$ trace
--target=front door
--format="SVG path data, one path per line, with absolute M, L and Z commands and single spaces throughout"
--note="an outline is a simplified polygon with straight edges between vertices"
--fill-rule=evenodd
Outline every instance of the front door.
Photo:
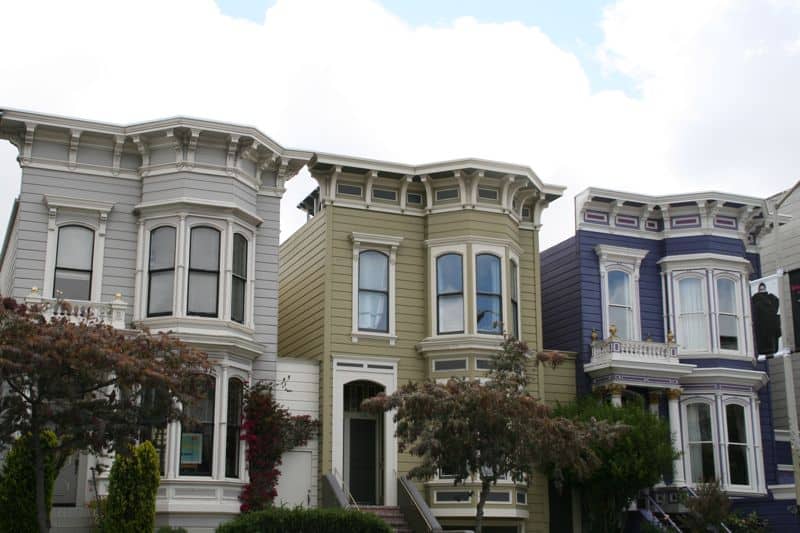
M 345 484 L 356 503 L 363 505 L 375 505 L 380 503 L 381 497 L 379 490 L 381 479 L 379 470 L 380 466 L 379 445 L 379 424 L 376 418 L 363 415 L 347 416 L 345 422 Z

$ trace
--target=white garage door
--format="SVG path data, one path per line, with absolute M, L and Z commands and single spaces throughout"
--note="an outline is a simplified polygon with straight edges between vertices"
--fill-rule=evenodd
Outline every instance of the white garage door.
M 278 494 L 276 500 L 276 505 L 285 505 L 289 507 L 301 506 L 308 507 L 311 501 L 312 463 L 312 452 L 308 450 L 294 450 L 284 454 L 282 458 L 282 464 L 279 468 L 281 472 L 277 489 Z

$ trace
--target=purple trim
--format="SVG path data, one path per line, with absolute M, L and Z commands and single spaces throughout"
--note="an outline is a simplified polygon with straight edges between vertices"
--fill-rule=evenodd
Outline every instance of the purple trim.
M 584 221 L 590 223 L 608 225 L 609 221 L 608 213 L 592 210 L 586 210 L 584 213 Z
M 673 229 L 692 228 L 701 227 L 699 215 L 684 215 L 682 216 L 676 216 L 671 219 L 671 228 Z
M 716 215 L 714 221 L 714 227 L 718 228 L 727 229 L 731 229 L 735 230 L 738 229 L 738 223 L 737 218 L 723 215 Z
M 692 384 L 684 385 L 684 390 L 689 391 L 710 389 L 723 391 L 724 390 L 742 392 L 754 392 L 753 387 L 743 385 L 720 383 L 714 384 Z
M 619 227 L 626 227 L 630 228 L 639 229 L 639 216 L 623 215 L 617 215 L 615 218 L 615 225 Z
M 657 232 L 662 230 L 662 221 L 658 219 L 654 219 L 648 218 L 645 222 L 645 229 L 648 231 L 652 231 Z

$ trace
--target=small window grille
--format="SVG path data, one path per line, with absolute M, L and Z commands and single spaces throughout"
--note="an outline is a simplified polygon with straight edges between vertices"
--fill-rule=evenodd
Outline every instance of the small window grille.
M 455 199 L 459 198 L 459 192 L 457 188 L 446 188 L 444 189 L 438 189 L 436 192 L 436 200 L 439 201 Z
M 479 197 L 483 199 L 494 200 L 498 200 L 498 192 L 496 189 L 486 188 L 479 188 L 478 193 Z
M 391 201 L 397 201 L 397 192 L 392 190 L 382 189 L 373 189 L 373 198 L 375 199 Z
M 337 193 L 345 195 L 362 197 L 362 190 L 361 186 L 348 184 L 344 183 L 338 183 L 337 186 Z

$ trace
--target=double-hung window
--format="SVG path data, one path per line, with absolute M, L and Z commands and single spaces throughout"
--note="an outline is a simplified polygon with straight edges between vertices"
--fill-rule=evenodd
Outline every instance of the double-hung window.
M 688 441 L 691 472 L 691 482 L 696 483 L 704 483 L 717 478 L 715 463 L 714 442 L 712 426 L 711 406 L 706 403 L 692 403 L 687 406 Z
M 53 297 L 86 301 L 91 300 L 92 272 L 94 240 L 94 231 L 85 227 L 76 225 L 66 225 L 59 228 L 55 271 L 53 289 Z
M 231 320 L 244 324 L 245 316 L 245 307 L 247 276 L 247 239 L 242 235 L 238 233 L 233 236 L 233 256 L 231 294 Z
M 491 334 L 501 334 L 503 326 L 502 304 L 501 263 L 500 258 L 491 254 L 477 254 L 476 259 L 476 321 L 478 333 Z
M 237 378 L 230 378 L 228 382 L 228 391 L 227 414 L 226 437 L 225 478 L 238 478 L 240 470 L 241 430 L 242 421 L 243 391 L 243 382 Z
M 519 329 L 519 317 L 518 300 L 519 296 L 518 291 L 518 270 L 517 263 L 513 259 L 510 263 L 510 274 L 509 272 L 511 289 L 510 299 L 511 303 L 511 314 L 512 312 L 511 321 L 512 325 L 511 332 L 514 338 L 519 339 L 520 332 Z
M 732 280 L 725 278 L 717 278 L 716 284 L 717 296 L 718 329 L 719 347 L 724 350 L 739 350 L 739 326 L 740 320 L 737 312 L 738 308 L 736 294 L 736 284 Z
M 680 346 L 685 350 L 694 351 L 708 351 L 708 320 L 705 302 L 704 280 L 699 277 L 686 277 L 678 280 L 678 338 Z
M 616 326 L 617 330 L 617 336 L 623 339 L 633 339 L 633 311 L 630 276 L 628 273 L 621 270 L 610 270 L 607 275 L 608 313 L 610 325 Z
M 216 229 L 204 226 L 198 226 L 191 229 L 188 286 L 187 314 L 192 315 L 211 317 L 218 317 L 218 306 L 220 250 L 220 232 Z
M 437 297 L 437 325 L 439 334 L 464 333 L 464 327 L 463 262 L 461 254 L 449 253 L 439 256 L 436 261 Z
M 750 485 L 749 464 L 749 444 L 747 434 L 747 429 L 744 406 L 732 403 L 725 406 L 728 443 L 727 445 L 728 473 L 731 485 Z
M 168 226 L 163 226 L 153 230 L 150 234 L 150 240 L 148 282 L 148 297 L 147 316 L 162 316 L 172 314 L 173 308 L 175 257 L 175 251 L 176 231 L 174 227 Z
M 213 376 L 207 376 L 206 397 L 186 407 L 190 421 L 182 424 L 181 430 L 179 475 L 196 476 L 213 476 L 213 449 L 215 418 L 215 385 L 216 381 Z
M 360 252 L 358 275 L 358 329 L 364 331 L 389 332 L 389 259 L 386 254 L 372 250 Z

